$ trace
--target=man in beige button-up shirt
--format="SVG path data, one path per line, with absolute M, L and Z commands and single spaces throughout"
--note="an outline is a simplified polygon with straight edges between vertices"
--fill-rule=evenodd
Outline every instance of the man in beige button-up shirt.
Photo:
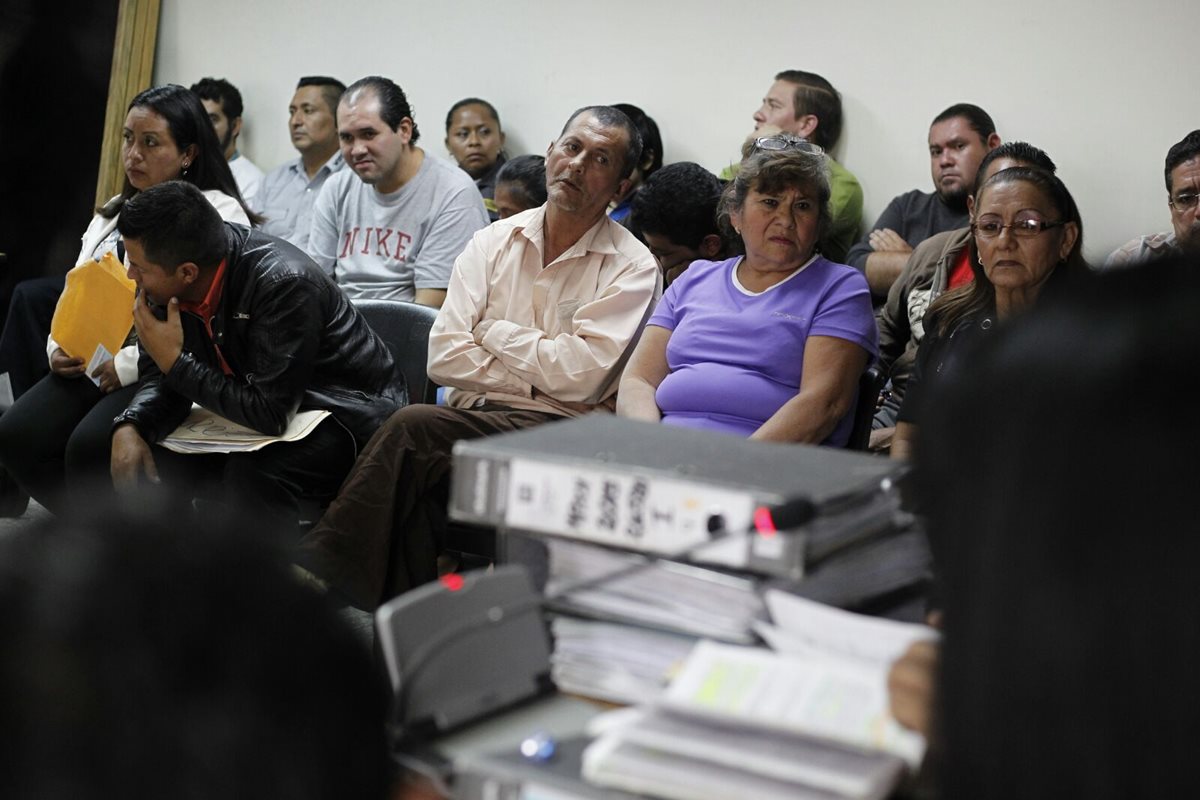
M 610 199 L 623 193 L 642 149 L 638 134 L 629 119 L 611 107 L 589 107 L 575 112 L 547 153 L 547 204 L 496 223 L 477 233 L 455 264 L 445 302 L 430 336 L 429 373 L 435 381 L 451 388 L 447 406 L 412 405 L 398 411 L 374 436 L 324 517 L 302 543 L 299 563 L 360 607 L 371 609 L 388 598 L 436 576 L 453 443 L 613 407 L 619 372 L 661 289 L 661 277 L 651 252 L 605 213 Z

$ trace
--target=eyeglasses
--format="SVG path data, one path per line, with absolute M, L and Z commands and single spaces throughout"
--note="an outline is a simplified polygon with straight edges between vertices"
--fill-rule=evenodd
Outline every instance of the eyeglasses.
M 1182 192 L 1169 198 L 1169 205 L 1179 211 L 1188 211 L 1194 208 L 1200 200 L 1200 193 L 1193 191 Z
M 999 217 L 982 217 L 970 226 L 972 231 L 978 238 L 989 239 L 998 237 L 1005 228 L 1011 229 L 1012 235 L 1021 238 L 1034 238 L 1046 230 L 1066 225 L 1066 220 L 1051 222 L 1047 222 L 1033 217 L 1019 218 L 1008 224 L 1004 224 Z
M 773 151 L 796 150 L 817 155 L 824 155 L 825 151 L 819 146 L 809 142 L 803 138 L 788 134 L 775 134 L 775 135 L 757 138 L 754 142 L 754 149 L 758 151 Z

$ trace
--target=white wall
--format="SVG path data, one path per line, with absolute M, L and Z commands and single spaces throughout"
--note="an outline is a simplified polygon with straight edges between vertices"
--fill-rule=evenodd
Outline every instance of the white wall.
M 1025 139 L 1049 151 L 1082 208 L 1087 256 L 1096 260 L 1133 235 L 1170 228 L 1161 168 L 1167 147 L 1200 125 L 1200 96 L 1193 85 L 1200 4 L 1177 0 L 1013 0 L 1004 4 L 916 0 L 912 2 L 770 2 L 614 0 L 602 3 L 461 0 L 436 4 L 385 0 L 322 2 L 315 0 L 163 0 L 155 81 L 189 84 L 203 75 L 225 77 L 239 87 L 246 100 L 243 152 L 266 170 L 293 156 L 286 130 L 286 106 L 300 74 L 331 74 L 347 82 L 372 72 L 392 77 L 407 91 L 428 152 L 444 157 L 444 113 L 455 100 L 473 94 L 490 100 L 500 110 L 511 153 L 543 152 L 572 109 L 590 103 L 634 102 L 656 119 L 664 136 L 666 161 L 694 160 L 717 172 L 734 156 L 773 73 L 789 67 L 824 74 L 843 93 L 846 125 L 836 154 L 864 185 L 868 225 L 893 196 L 914 187 L 931 189 L 925 141 L 930 118 L 953 102 L 975 102 L 990 111 L 1004 139 Z

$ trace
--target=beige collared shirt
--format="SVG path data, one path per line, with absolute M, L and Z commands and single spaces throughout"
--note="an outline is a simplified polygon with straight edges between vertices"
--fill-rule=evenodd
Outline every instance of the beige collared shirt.
M 620 370 L 661 292 L 661 276 L 651 252 L 623 227 L 604 216 L 562 255 L 543 269 L 545 206 L 497 222 L 478 232 L 455 263 L 444 304 L 430 334 L 428 374 L 438 383 L 453 388 L 447 404 L 466 409 L 486 401 L 517 408 L 576 416 L 601 406 L 612 409 Z

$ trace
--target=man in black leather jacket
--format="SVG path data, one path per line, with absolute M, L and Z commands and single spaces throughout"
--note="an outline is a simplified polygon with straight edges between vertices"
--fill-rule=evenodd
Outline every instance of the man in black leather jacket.
M 145 478 L 154 484 L 176 472 L 183 480 L 216 479 L 228 498 L 279 523 L 295 519 L 297 496 L 332 497 L 359 451 L 382 421 L 406 401 L 403 384 L 387 347 L 338 288 L 304 253 L 286 242 L 221 220 L 199 191 L 184 182 L 168 182 L 138 194 L 125 205 L 118 224 L 128 255 L 128 275 L 139 287 L 134 316 L 141 352 L 142 384 L 125 412 L 114 420 L 110 458 L 111 479 L 118 491 L 137 490 Z M 274 443 L 256 451 L 214 455 L 178 455 L 158 445 L 186 418 L 193 402 L 223 417 L 267 435 L 281 435 L 298 410 L 325 410 L 331 413 L 299 441 Z

